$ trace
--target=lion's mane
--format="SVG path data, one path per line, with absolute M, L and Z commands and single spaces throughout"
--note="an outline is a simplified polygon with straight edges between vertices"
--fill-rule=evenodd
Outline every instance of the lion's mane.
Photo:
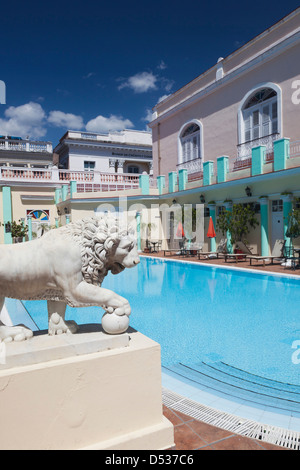
M 62 228 L 64 232 L 71 236 L 74 241 L 80 246 L 82 259 L 82 274 L 85 281 L 94 285 L 100 286 L 108 272 L 112 267 L 108 265 L 109 256 L 113 249 L 119 242 L 122 238 L 130 233 L 127 227 L 120 225 L 119 221 L 115 217 L 108 215 L 104 215 L 101 217 L 93 217 L 70 223 Z

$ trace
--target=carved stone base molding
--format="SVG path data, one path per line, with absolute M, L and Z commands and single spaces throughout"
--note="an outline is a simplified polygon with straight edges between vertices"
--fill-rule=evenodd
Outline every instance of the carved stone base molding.
M 171 448 L 174 444 L 173 425 L 162 415 L 161 371 L 160 348 L 158 344 L 134 330 L 130 330 L 128 334 L 118 335 L 108 335 L 100 331 L 95 331 L 74 335 L 44 336 L 42 341 L 35 341 L 35 337 L 18 345 L 14 343 L 6 345 L 8 356 L 10 347 L 15 356 L 13 367 L 0 368 L 1 413 L 0 450 L 74 450 L 79 449 L 150 450 Z M 20 346 L 22 352 L 17 359 L 16 346 Z M 101 349 L 101 341 L 106 343 Z

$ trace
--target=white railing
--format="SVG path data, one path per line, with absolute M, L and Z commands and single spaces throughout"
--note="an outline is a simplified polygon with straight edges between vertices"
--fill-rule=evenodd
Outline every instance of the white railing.
M 104 191 L 130 189 L 139 188 L 139 175 L 134 174 L 114 173 L 105 173 L 89 171 L 58 170 L 56 167 L 44 169 L 24 167 L 20 168 L 4 166 L 0 168 L 0 180 L 7 181 L 33 182 L 42 181 L 61 183 L 73 181 L 77 181 L 77 188 L 78 192 L 89 191 Z
M 54 181 L 53 177 L 53 173 L 51 169 L 27 168 L 26 167 L 20 168 L 10 167 L 4 166 L 6 167 L 0 167 L 0 180 L 4 180 L 9 181 L 9 180 L 30 181 L 35 181 L 39 180 L 40 181 L 44 180 L 49 181 L 53 180 Z
M 290 158 L 291 158 L 295 157 L 300 156 L 300 141 L 291 141 L 290 144 Z
M 6 138 L 0 138 L 0 150 L 13 151 L 33 152 L 48 153 L 52 153 L 53 151 L 52 145 L 50 142 L 38 141 L 22 140 Z
M 273 152 L 273 145 L 274 141 L 278 139 L 278 134 L 273 134 L 268 136 L 267 136 L 244 143 L 238 145 L 237 148 L 237 160 L 246 159 L 251 158 L 252 153 L 252 149 L 258 146 L 265 146 L 266 148 L 266 152 L 267 156 L 268 154 Z
M 188 174 L 189 175 L 195 173 L 200 173 L 203 169 L 202 160 L 201 158 L 197 158 L 197 159 L 190 160 L 186 162 L 175 165 L 178 172 L 181 169 L 186 169 Z

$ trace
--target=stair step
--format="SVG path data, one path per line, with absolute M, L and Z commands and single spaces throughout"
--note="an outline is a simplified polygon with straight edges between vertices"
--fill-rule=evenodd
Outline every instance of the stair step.
M 204 386 L 220 394 L 230 395 L 233 398 L 247 400 L 262 405 L 268 405 L 277 408 L 292 411 L 300 412 L 300 388 L 296 385 L 283 383 L 261 377 L 236 368 L 222 362 L 206 363 L 203 362 L 195 364 L 184 364 L 180 363 L 166 368 L 199 386 Z

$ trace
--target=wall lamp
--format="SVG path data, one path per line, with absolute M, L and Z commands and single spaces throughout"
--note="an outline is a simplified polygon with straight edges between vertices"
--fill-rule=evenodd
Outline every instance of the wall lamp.
M 205 202 L 205 196 L 201 194 L 200 197 L 200 201 L 203 205 Z
M 247 197 L 251 197 L 252 195 L 251 189 L 247 186 L 245 189 L 245 190 Z

